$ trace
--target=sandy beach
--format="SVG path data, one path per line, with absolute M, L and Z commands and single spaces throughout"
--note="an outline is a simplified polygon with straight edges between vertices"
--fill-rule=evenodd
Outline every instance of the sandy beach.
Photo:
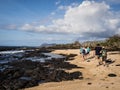
M 109 52 L 108 53 L 108 59 L 113 61 L 113 63 L 110 63 L 108 67 L 102 65 L 100 66 L 95 66 L 99 63 L 98 62 L 95 58 L 90 58 L 91 57 L 93 56 L 93 51 L 90 52 L 90 56 L 87 57 L 89 57 L 89 61 L 83 61 L 81 55 L 79 53 L 79 49 L 69 49 L 65 50 L 56 50 L 51 53 L 60 54 L 77 54 L 77 56 L 75 56 L 73 60 L 67 61 L 70 62 L 72 64 L 76 65 L 80 67 L 84 67 L 82 68 L 74 68 L 70 70 L 66 70 L 66 72 L 72 72 L 79 71 L 83 73 L 83 79 L 81 80 L 77 79 L 70 81 L 55 82 L 51 82 L 40 84 L 37 86 L 31 88 L 27 88 L 24 90 L 120 90 L 120 52 L 115 51 Z M 116 77 L 110 77 L 107 75 L 111 73 L 116 74 Z

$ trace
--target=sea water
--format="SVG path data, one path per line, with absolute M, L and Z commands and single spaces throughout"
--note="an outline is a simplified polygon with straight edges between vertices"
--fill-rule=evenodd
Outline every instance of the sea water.
M 61 55 L 53 54 L 53 53 L 41 53 L 47 56 L 47 57 L 44 57 L 44 58 L 43 57 L 35 56 L 33 57 L 22 58 L 23 56 L 27 51 L 24 50 L 2 51 L 0 52 L 0 64 L 3 64 L 3 63 L 8 63 L 8 62 L 11 62 L 16 60 L 31 60 L 31 61 L 39 61 L 39 62 L 45 62 L 45 60 L 51 60 L 52 58 L 64 58 L 64 56 Z M 29 51 L 33 51 L 33 50 L 29 50 Z M 21 58 L 22 58 L 22 59 Z

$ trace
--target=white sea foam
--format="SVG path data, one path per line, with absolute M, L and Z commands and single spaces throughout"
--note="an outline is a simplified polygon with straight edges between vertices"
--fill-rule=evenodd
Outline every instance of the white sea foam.
M 12 51 L 1 51 L 0 54 L 9 54 L 22 53 L 26 51 L 22 50 L 14 50 Z
M 2 63 L 6 63 L 11 62 L 15 60 L 19 60 L 19 58 L 22 58 L 22 59 L 23 60 L 28 60 L 41 62 L 45 62 L 45 60 L 51 60 L 53 58 L 64 58 L 64 56 L 51 53 L 43 53 L 43 54 L 49 57 L 41 57 L 37 56 L 24 58 L 21 57 L 24 56 L 22 55 L 26 52 L 23 50 L 15 50 L 13 51 L 2 51 L 1 50 L 0 55 L 1 53 L 0 60 L 1 65 Z

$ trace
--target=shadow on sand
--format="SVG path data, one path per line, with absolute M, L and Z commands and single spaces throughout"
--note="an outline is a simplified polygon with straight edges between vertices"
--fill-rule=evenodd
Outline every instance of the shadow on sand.
M 114 63 L 116 61 L 114 60 L 113 60 L 110 58 L 105 61 L 107 66 L 109 66 L 109 65 Z

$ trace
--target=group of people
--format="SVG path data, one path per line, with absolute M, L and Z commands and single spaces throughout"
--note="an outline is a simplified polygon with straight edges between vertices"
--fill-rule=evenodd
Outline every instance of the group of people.
M 82 54 L 83 60 L 86 60 L 88 55 L 90 54 L 90 48 L 88 47 L 81 47 L 80 50 L 80 54 Z
M 104 67 L 106 65 L 107 55 L 107 49 L 106 51 L 105 47 L 101 47 L 100 44 L 96 44 L 98 45 L 95 47 L 95 54 L 98 60 L 98 62 L 99 64 L 97 65 L 102 65 L 103 63 Z M 101 57 L 103 58 L 100 58 Z
M 97 45 L 94 50 L 95 50 L 94 54 L 98 61 L 98 65 L 102 65 L 103 63 L 104 67 L 106 65 L 107 55 L 107 49 L 106 51 L 105 47 L 101 47 L 100 44 L 97 44 Z M 91 51 L 90 47 L 81 47 L 80 50 L 80 54 L 81 54 L 84 61 L 87 60 L 89 55 L 90 55 L 90 51 Z

